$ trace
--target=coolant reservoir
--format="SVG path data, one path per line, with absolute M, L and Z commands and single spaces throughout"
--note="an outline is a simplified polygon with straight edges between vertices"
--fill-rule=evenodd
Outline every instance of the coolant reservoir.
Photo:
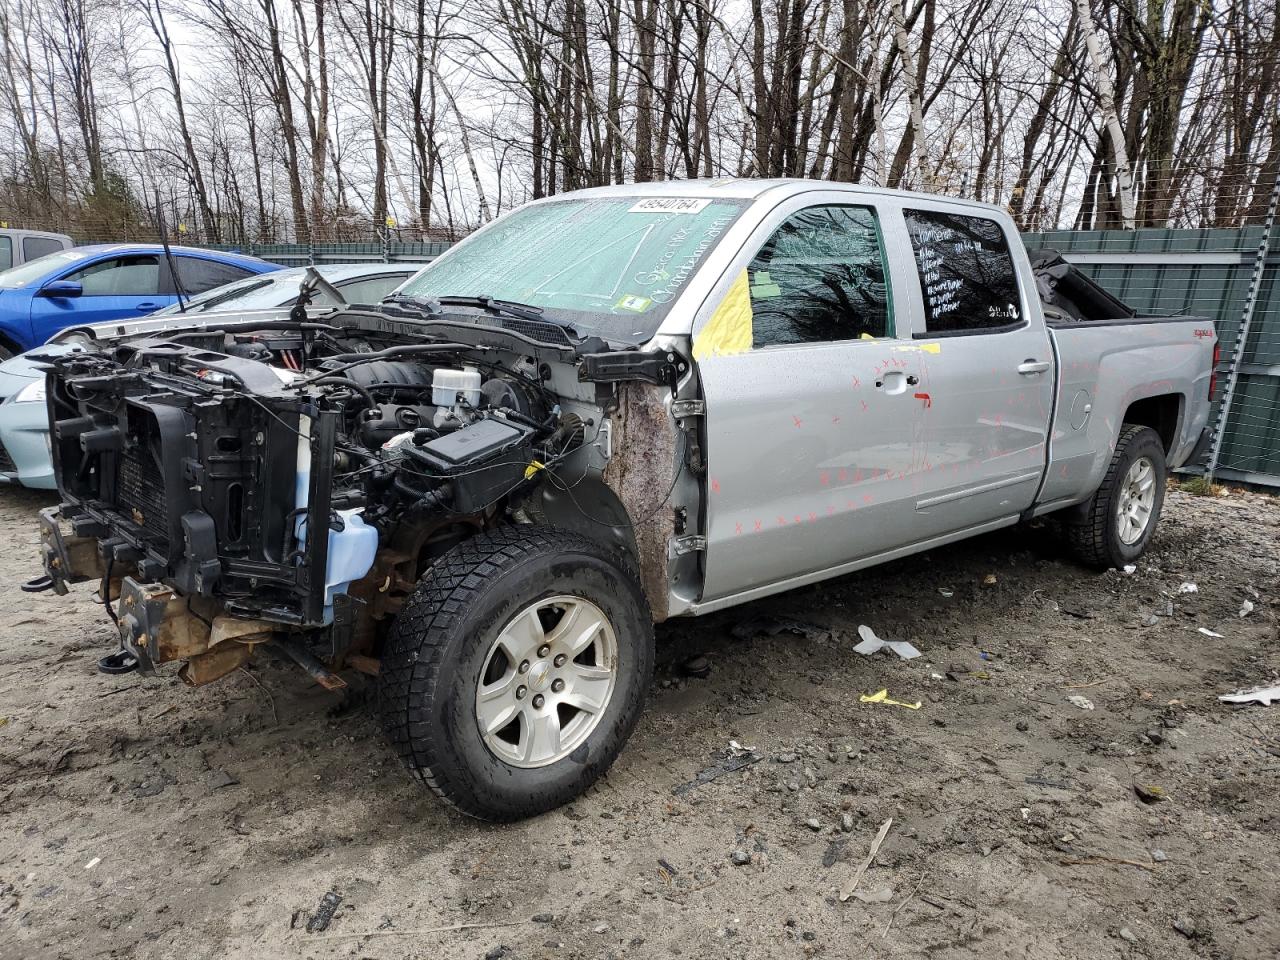
M 464 367 L 460 370 L 444 368 L 435 368 L 432 381 L 432 403 L 439 407 L 452 407 L 458 403 L 458 395 L 462 394 L 463 399 L 468 406 L 475 407 L 480 404 L 482 379 L 480 371 L 473 367 Z

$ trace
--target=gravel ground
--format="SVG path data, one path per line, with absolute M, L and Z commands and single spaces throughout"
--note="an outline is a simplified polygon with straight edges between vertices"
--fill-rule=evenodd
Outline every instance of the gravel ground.
M 412 784 L 384 745 L 359 692 L 344 700 L 270 660 L 198 691 L 185 688 L 170 671 L 154 678 L 99 676 L 94 662 L 114 645 L 112 628 L 83 585 L 66 598 L 19 593 L 18 583 L 36 574 L 35 512 L 50 498 L 0 490 L 0 774 L 0 958 L 429 958 L 766 957 L 1275 958 L 1280 951 L 1280 708 L 1219 704 L 1216 694 L 1277 679 L 1280 668 L 1280 509 L 1272 498 L 1241 492 L 1210 500 L 1172 492 L 1153 549 L 1133 574 L 1086 572 L 1065 559 L 1046 530 L 993 535 L 715 616 L 659 628 L 659 669 L 646 714 L 613 771 L 574 805 L 517 826 L 495 827 L 463 819 Z M 920 648 L 918 660 L 853 654 L 859 623 Z M 887 837 L 849 900 L 840 900 L 888 819 Z M 919 710 L 859 700 L 882 689 Z M 318 914 L 328 892 L 342 898 L 326 928 Z M 686 676 L 685 664 L 701 654 L 710 675 Z

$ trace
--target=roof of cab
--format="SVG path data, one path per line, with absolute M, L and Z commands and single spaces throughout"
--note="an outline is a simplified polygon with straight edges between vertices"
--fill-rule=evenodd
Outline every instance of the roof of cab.
M 867 184 L 797 178 L 718 178 L 634 183 L 582 189 L 547 199 L 566 199 L 575 197 L 640 196 L 704 197 L 715 196 L 727 199 L 756 200 L 768 194 L 779 199 L 817 190 L 832 190 L 870 196 L 912 197 L 963 204 L 1003 212 L 1001 207 L 964 198 L 920 191 L 899 190 Z
M 7 236 L 23 238 L 28 237 L 33 237 L 64 240 L 70 245 L 72 241 L 68 235 L 50 231 L 20 228 L 0 227 L 0 234 Z

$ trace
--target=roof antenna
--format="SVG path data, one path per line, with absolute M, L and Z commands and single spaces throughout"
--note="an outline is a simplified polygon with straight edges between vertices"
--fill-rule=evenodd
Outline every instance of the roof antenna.
M 180 312 L 184 313 L 188 310 L 184 299 L 191 299 L 185 294 L 168 241 L 161 208 L 159 190 L 155 186 L 155 215 L 157 227 L 177 299 L 177 304 Z

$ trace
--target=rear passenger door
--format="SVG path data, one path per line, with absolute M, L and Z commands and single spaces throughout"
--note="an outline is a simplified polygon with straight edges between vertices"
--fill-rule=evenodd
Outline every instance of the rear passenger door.
M 918 468 L 921 451 L 914 441 L 920 418 L 909 387 L 910 361 L 898 331 L 894 289 L 909 278 L 909 264 L 890 265 L 878 210 L 857 195 L 823 191 L 826 202 L 795 197 L 763 221 L 694 322 L 694 349 L 706 405 L 708 490 L 704 602 L 768 588 L 880 552 L 907 539 L 914 502 L 905 479 Z
M 918 208 L 906 203 L 903 213 L 915 268 L 912 303 L 913 344 L 920 371 L 919 395 L 927 463 L 915 504 L 916 515 L 929 535 L 940 535 L 1017 515 L 1031 505 L 1043 474 L 1053 399 L 1053 353 L 1042 318 L 1030 300 L 1037 292 L 1020 288 L 1012 251 L 1020 239 L 1008 236 L 1000 222 L 957 207 Z

